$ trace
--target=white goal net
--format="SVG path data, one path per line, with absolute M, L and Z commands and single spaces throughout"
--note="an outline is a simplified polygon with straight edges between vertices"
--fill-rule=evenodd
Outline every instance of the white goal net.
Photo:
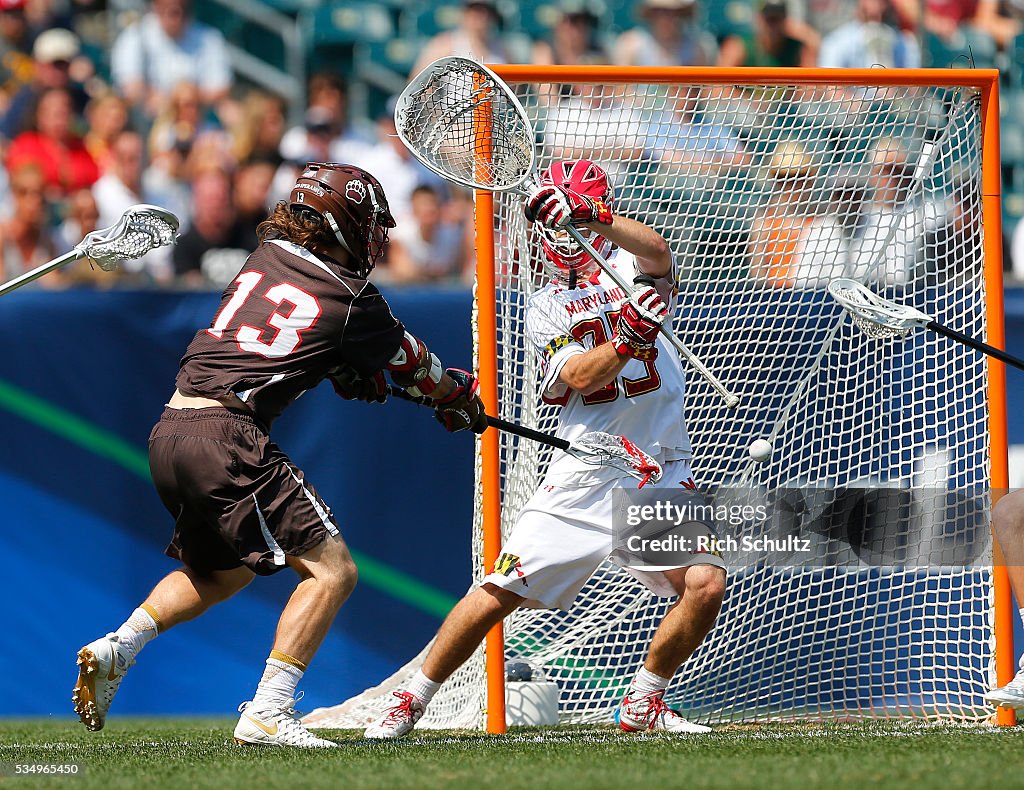
M 982 355 L 926 331 L 888 343 L 866 337 L 826 293 L 831 278 L 855 278 L 886 298 L 911 305 L 969 336 L 986 338 L 986 314 L 982 223 L 980 91 L 963 87 L 633 84 L 518 85 L 516 90 L 537 128 L 542 168 L 557 158 L 591 158 L 607 168 L 615 188 L 615 211 L 650 224 L 666 236 L 674 251 L 679 294 L 673 329 L 742 401 L 731 411 L 700 377 L 689 371 L 685 416 L 695 450 L 694 473 L 701 485 L 876 487 L 906 491 L 918 524 L 930 525 L 932 539 L 902 548 L 897 562 L 877 564 L 858 556 L 813 568 L 741 564 L 731 568 L 724 608 L 711 634 L 671 682 L 667 700 L 700 722 L 911 716 L 981 719 L 991 714 L 980 696 L 990 686 L 991 555 L 951 563 L 947 546 L 971 542 L 970 529 L 987 531 L 989 451 L 987 367 Z M 562 722 L 607 722 L 644 657 L 652 634 L 671 601 L 654 597 L 629 575 L 606 562 L 587 584 L 569 612 L 522 610 L 505 622 L 506 658 L 527 661 L 559 686 Z M 524 304 L 543 283 L 539 240 L 523 218 L 519 197 L 500 194 L 494 204 L 496 292 L 476 295 L 497 305 L 501 418 L 546 430 L 553 430 L 558 412 L 539 399 L 537 357 L 524 338 Z M 543 476 L 550 450 L 503 433 L 500 439 L 502 530 L 505 536 Z M 439 691 L 421 726 L 481 727 L 486 706 L 483 649 Z M 379 687 L 309 719 L 319 726 L 360 726 L 375 718 L 422 659 L 420 655 Z M 753 464 L 745 449 L 757 437 L 769 437 L 776 451 L 766 464 Z M 477 580 L 482 577 L 480 508 L 473 526 Z M 948 516 L 974 494 L 972 519 Z

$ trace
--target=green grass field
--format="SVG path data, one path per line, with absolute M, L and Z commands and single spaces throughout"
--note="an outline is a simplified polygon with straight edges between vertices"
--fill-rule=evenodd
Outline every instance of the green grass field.
M 0 784 L 84 788 L 185 787 L 229 789 L 246 786 L 256 788 L 503 788 L 719 788 L 904 787 L 980 788 L 1024 786 L 1024 730 L 972 726 L 922 725 L 899 722 L 860 724 L 743 726 L 723 727 L 710 736 L 681 738 L 658 735 L 625 735 L 605 725 L 521 730 L 502 737 L 456 732 L 429 733 L 398 743 L 370 743 L 352 731 L 327 731 L 327 735 L 343 742 L 343 748 L 325 754 L 236 746 L 229 736 L 234 721 L 205 719 L 128 719 L 115 717 L 101 734 L 88 734 L 74 721 L 0 721 L 0 763 L 80 763 L 84 774 L 77 777 L 32 777 L 22 780 L 0 779 Z

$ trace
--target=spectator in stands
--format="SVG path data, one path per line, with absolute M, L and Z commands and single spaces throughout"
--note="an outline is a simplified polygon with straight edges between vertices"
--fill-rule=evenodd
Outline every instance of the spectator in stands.
M 23 86 L 31 81 L 33 69 L 33 62 L 30 55 L 33 37 L 26 20 L 25 9 L 25 0 L 0 0 L 0 102 L 0 111 L 5 111 L 10 98 Z
M 80 41 L 72 32 L 62 29 L 52 29 L 39 34 L 33 46 L 33 80 L 21 88 L 13 97 L 7 112 L 0 123 L 0 133 L 9 140 L 26 130 L 31 122 L 33 112 L 43 92 L 53 88 L 66 89 L 72 101 L 72 109 L 75 116 L 81 115 L 89 99 L 83 87 L 71 78 L 72 62 L 80 55 Z
M 566 160 L 588 158 L 603 165 L 612 181 L 619 182 L 626 177 L 628 164 L 644 158 L 644 140 L 639 119 L 622 106 L 615 94 L 615 90 L 609 86 L 581 83 L 573 86 L 573 92 L 570 97 L 559 102 L 547 112 L 544 128 L 544 142 L 547 154 L 553 159 Z
M 841 26 L 824 38 L 820 48 L 818 65 L 827 68 L 868 68 L 878 65 L 890 68 L 915 68 L 921 65 L 920 49 L 913 34 L 899 29 L 889 0 L 857 0 L 857 19 Z
M 91 100 L 86 108 L 85 114 L 87 129 L 83 139 L 84 145 L 97 164 L 101 172 L 106 172 L 110 161 L 113 143 L 128 124 L 128 109 L 124 100 L 113 92 L 107 92 Z
M 179 218 L 181 234 L 187 231 L 191 215 L 191 183 L 188 177 L 190 149 L 174 148 L 149 157 L 151 161 L 142 176 L 143 192 L 150 197 L 153 203 L 170 211 Z
M 222 170 L 210 169 L 196 174 L 192 186 L 193 211 L 189 228 L 179 239 L 173 250 L 174 271 L 183 283 L 196 287 L 208 287 L 223 288 L 234 278 L 248 255 L 256 246 L 255 238 L 244 237 L 244 231 L 238 223 L 232 196 L 231 178 Z
M 538 40 L 534 43 L 532 62 L 536 64 L 551 65 L 600 65 L 609 63 L 608 54 L 597 40 L 595 36 L 599 20 L 597 15 L 585 0 L 562 0 L 558 8 L 558 17 L 551 30 L 550 41 Z
M 54 233 L 54 246 L 59 254 L 70 250 L 82 241 L 85 235 L 99 228 L 99 210 L 94 195 L 90 189 L 82 189 L 72 194 L 67 201 L 67 210 L 65 218 Z
M 175 147 L 183 147 L 190 150 L 199 134 L 218 128 L 215 124 L 209 123 L 206 119 L 199 86 L 191 82 L 181 82 L 176 85 L 165 99 L 163 104 L 151 127 L 148 145 L 149 151 L 154 155 Z
M 257 159 L 252 159 L 240 164 L 234 175 L 234 187 L 233 194 L 240 236 L 251 240 L 255 246 L 257 226 L 270 214 L 273 203 L 270 199 L 270 189 L 277 168 L 275 163 Z
M 254 159 L 279 165 L 282 160 L 280 149 L 286 128 L 287 116 L 287 103 L 282 97 L 260 91 L 250 91 L 242 102 L 239 121 L 231 130 L 234 157 L 239 161 Z
M 697 66 L 714 65 L 716 50 L 714 38 L 697 24 L 697 0 L 643 0 L 640 6 L 640 13 L 645 25 L 623 32 L 613 47 L 613 56 L 616 63 L 631 66 L 669 66 L 692 65 Z
M 563 0 L 559 7 L 558 18 L 551 30 L 550 41 L 538 40 L 533 44 L 532 63 L 547 65 L 598 65 L 610 63 L 610 58 L 595 36 L 598 18 L 585 0 Z M 559 97 L 566 98 L 571 95 L 571 86 L 543 84 L 539 89 L 541 100 L 546 104 L 554 103 Z
M 788 0 L 760 0 L 751 31 L 728 36 L 722 44 L 717 65 L 731 67 L 745 66 L 762 67 L 810 67 L 816 64 L 819 41 L 819 37 L 810 27 L 791 18 L 788 9 Z
M 59 225 L 54 234 L 54 244 L 57 254 L 62 254 L 81 242 L 85 235 L 99 228 L 99 211 L 91 190 L 83 189 L 72 194 L 67 201 L 67 213 L 63 222 Z M 122 265 L 111 271 L 105 271 L 86 260 L 81 260 L 59 269 L 59 275 L 68 286 L 109 287 L 125 279 L 125 271 Z M 50 273 L 45 279 L 53 277 L 55 273 Z
M 152 0 L 149 11 L 137 22 L 124 30 L 115 41 L 111 55 L 111 69 L 115 85 L 131 104 L 141 107 L 151 117 L 156 115 L 175 86 L 182 82 L 192 82 L 199 86 L 202 105 L 213 106 L 228 95 L 232 77 L 225 41 L 220 32 L 191 18 L 190 0 Z
M 348 123 L 348 87 L 343 77 L 335 72 L 325 71 L 316 73 L 310 78 L 308 86 L 308 104 L 303 125 L 291 128 L 283 135 L 280 145 L 280 155 L 288 168 L 282 176 L 287 185 L 275 191 L 275 195 L 287 195 L 301 168 L 309 161 L 326 161 L 341 162 L 356 161 L 357 153 L 353 156 L 353 147 L 357 152 L 373 141 L 371 137 L 361 134 Z
M 799 141 L 789 140 L 779 143 L 773 152 L 768 167 L 770 193 L 767 203 L 759 209 L 752 223 L 748 249 L 751 278 L 771 287 L 822 288 L 843 269 L 846 258 L 846 247 L 839 228 L 833 223 L 825 221 L 815 188 L 817 170 L 813 158 Z
M 463 248 L 464 237 L 463 229 L 459 224 L 445 220 L 441 193 L 437 188 L 424 185 L 414 188 L 411 199 L 412 215 L 407 222 L 397 224 L 389 244 L 388 264 L 384 273 L 388 280 L 399 283 L 428 282 L 462 277 L 467 258 Z
M 669 168 L 674 172 L 705 175 L 727 168 L 734 168 L 749 164 L 749 157 L 745 154 L 741 140 L 730 130 L 706 120 L 701 107 L 701 88 L 697 86 L 681 87 L 669 107 L 654 117 L 647 127 L 646 147 L 650 156 L 658 161 L 662 168 Z
M 869 201 L 863 223 L 863 230 L 853 251 L 854 267 L 852 276 L 856 279 L 896 285 L 904 284 L 917 273 L 916 269 L 923 259 L 923 247 L 926 234 L 933 234 L 945 221 L 946 211 L 933 201 L 923 199 L 919 190 L 914 189 L 916 165 L 911 160 L 907 145 L 897 138 L 883 138 L 876 143 L 870 154 Z
M 51 234 L 47 225 L 48 209 L 45 194 L 45 176 L 39 167 L 31 164 L 24 164 L 11 170 L 11 193 L 13 201 L 13 212 L 11 217 L 0 224 L 0 276 L 5 280 L 18 276 L 56 257 Z M 61 276 L 48 277 L 36 281 L 44 287 L 59 286 L 62 282 Z
M 892 0 L 894 7 L 911 28 L 918 27 L 947 41 L 954 38 L 962 26 L 970 26 L 992 37 L 1000 48 L 1005 48 L 1021 30 L 1020 22 L 1011 15 L 1003 13 L 1004 9 L 1000 0 Z
M 437 34 L 425 45 L 409 76 L 417 74 L 430 63 L 444 56 L 456 56 L 471 57 L 484 63 L 503 63 L 509 60 L 508 52 L 499 34 L 499 26 L 502 20 L 495 0 L 465 0 L 456 29 Z
M 81 140 L 72 130 L 73 110 L 70 92 L 63 88 L 49 88 L 42 93 L 36 107 L 32 129 L 17 136 L 10 145 L 7 156 L 7 168 L 13 172 L 25 165 L 35 165 L 42 172 L 48 196 L 51 200 L 60 201 L 72 192 L 91 186 L 100 177 L 98 167 Z
M 394 120 L 395 96 L 387 104 L 377 119 L 377 143 L 358 152 L 356 160 L 370 172 L 377 174 L 388 196 L 391 213 L 400 227 L 412 221 L 412 207 L 411 202 L 413 191 L 419 186 L 426 185 L 435 187 L 443 193 L 445 186 L 444 181 L 416 160 L 398 137 Z
M 100 225 L 106 227 L 115 224 L 126 209 L 135 204 L 153 202 L 144 193 L 142 182 L 144 146 L 141 136 L 132 129 L 121 131 L 113 143 L 107 169 L 91 188 L 100 212 Z

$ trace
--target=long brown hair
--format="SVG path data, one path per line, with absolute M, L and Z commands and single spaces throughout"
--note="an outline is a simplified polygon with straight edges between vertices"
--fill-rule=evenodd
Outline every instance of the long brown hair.
M 336 245 L 336 240 L 318 216 L 306 212 L 296 213 L 291 211 L 286 201 L 279 201 L 268 218 L 257 226 L 257 236 L 260 242 L 275 238 L 283 238 L 307 249 L 318 247 L 324 250 Z

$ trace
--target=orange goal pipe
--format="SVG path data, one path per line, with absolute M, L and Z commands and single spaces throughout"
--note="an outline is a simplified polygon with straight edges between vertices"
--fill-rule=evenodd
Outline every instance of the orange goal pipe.
M 480 394 L 488 414 L 500 415 L 498 392 L 497 353 L 497 329 L 495 297 L 494 212 L 493 194 L 484 190 L 476 190 L 477 285 L 476 298 L 477 320 L 477 373 L 480 383 Z M 500 464 L 499 434 L 495 428 L 480 435 L 482 535 L 484 572 L 493 567 L 501 545 Z M 491 733 L 506 732 L 504 652 L 503 625 L 499 622 L 488 633 L 485 640 L 486 708 L 486 730 Z M 486 179 L 479 162 L 490 158 L 492 142 L 492 110 L 490 101 L 483 100 L 474 107 L 474 141 L 478 171 L 475 175 L 479 182 Z
M 993 85 L 1000 73 L 995 69 L 867 69 L 675 67 L 571 66 L 550 66 L 491 64 L 490 68 L 505 80 L 512 82 L 551 82 L 664 83 L 746 84 L 818 84 L 884 86 L 889 85 L 906 86 L 955 85 L 985 89 Z
M 1005 345 L 1003 299 L 999 117 L 998 80 L 994 78 L 982 91 L 982 188 L 988 342 L 1001 350 Z M 993 584 L 996 681 L 1002 687 L 1015 676 L 1012 594 L 1004 559 L 993 534 Z M 996 491 L 1008 489 L 1008 442 L 1005 365 L 997 359 L 987 357 L 989 386 L 991 489 Z M 996 716 L 999 726 L 1012 726 L 1017 722 L 1013 709 L 998 707 Z

